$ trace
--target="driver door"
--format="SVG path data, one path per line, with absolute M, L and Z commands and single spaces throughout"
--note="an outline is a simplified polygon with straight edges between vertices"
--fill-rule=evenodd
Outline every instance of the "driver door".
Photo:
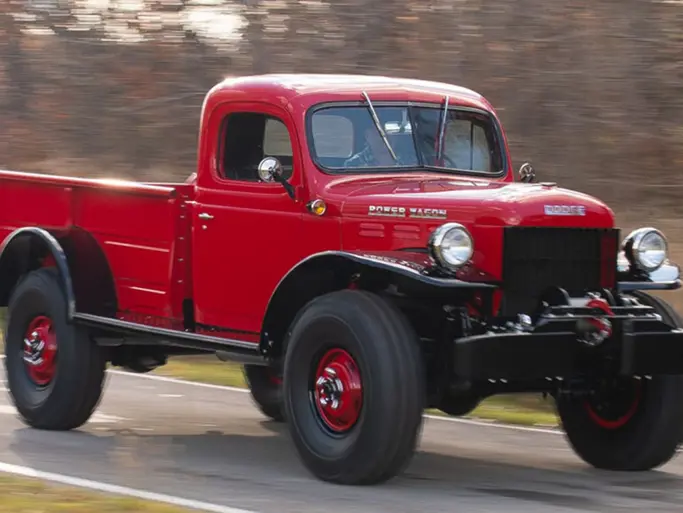
M 301 237 L 305 208 L 303 202 L 291 199 L 282 184 L 260 181 L 257 172 L 259 162 L 266 156 L 278 157 L 283 166 L 284 174 L 300 195 L 302 162 L 294 125 L 288 112 L 273 105 L 262 103 L 230 102 L 219 105 L 210 116 L 203 141 L 193 219 L 193 285 L 197 331 L 220 331 L 239 339 L 257 341 L 263 316 L 272 293 L 281 279 L 303 256 L 297 242 Z

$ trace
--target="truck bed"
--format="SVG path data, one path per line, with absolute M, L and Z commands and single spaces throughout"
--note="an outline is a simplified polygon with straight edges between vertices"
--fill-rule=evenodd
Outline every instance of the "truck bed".
M 192 185 L 176 183 L 155 184 L 102 179 L 88 179 L 0 170 L 0 242 L 16 229 L 28 226 L 40 227 L 47 230 L 60 241 L 78 236 L 78 240 L 93 239 L 104 254 L 114 278 L 118 307 L 117 318 L 174 328 L 182 321 L 182 299 L 191 296 L 190 263 L 190 217 L 186 211 L 190 209 L 194 189 Z

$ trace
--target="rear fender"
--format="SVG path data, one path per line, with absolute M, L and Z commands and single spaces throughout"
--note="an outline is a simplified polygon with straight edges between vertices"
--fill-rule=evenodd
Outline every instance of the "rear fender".
M 328 251 L 311 255 L 294 266 L 279 283 L 269 301 L 262 328 L 261 351 L 273 356 L 278 356 L 287 331 L 296 314 L 311 300 L 321 295 L 353 286 L 354 282 L 360 288 L 383 288 L 391 284 L 398 285 L 415 294 L 433 296 L 440 294 L 451 295 L 456 291 L 496 290 L 497 286 L 486 283 L 471 283 L 452 278 L 439 276 L 429 259 L 428 255 L 414 252 L 398 251 L 374 254 L 338 251 Z
M 21 277 L 33 270 L 40 268 L 45 257 L 50 256 L 58 270 L 67 305 L 67 314 L 70 321 L 75 311 L 76 305 L 71 276 L 66 255 L 62 247 L 54 236 L 46 230 L 36 227 L 24 227 L 16 230 L 6 237 L 0 248 L 0 306 L 7 306 L 11 294 Z
M 46 230 L 38 227 L 25 227 L 14 231 L 5 240 L 0 248 L 0 306 L 6 306 L 12 291 L 22 276 L 31 271 L 47 265 L 54 265 L 58 270 L 67 303 L 67 314 L 70 321 L 76 311 L 111 317 L 115 315 L 117 308 L 117 301 L 113 276 L 105 255 L 96 240 L 85 230 L 75 228 L 58 238 Z

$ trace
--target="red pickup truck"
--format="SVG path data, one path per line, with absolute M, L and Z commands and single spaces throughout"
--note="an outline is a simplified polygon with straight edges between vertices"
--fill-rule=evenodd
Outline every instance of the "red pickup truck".
M 148 372 L 175 355 L 210 352 L 243 365 L 254 399 L 266 415 L 286 422 L 302 462 L 319 479 L 348 484 L 380 483 L 403 471 L 416 447 L 425 407 L 457 416 L 468 414 L 488 395 L 517 392 L 537 392 L 552 395 L 570 444 L 581 458 L 597 468 L 643 471 L 664 464 L 674 455 L 683 435 L 683 323 L 669 305 L 647 291 L 680 288 L 679 268 L 668 260 L 666 239 L 658 229 L 644 227 L 621 238 L 611 210 L 596 198 L 537 181 L 528 163 L 514 174 L 503 128 L 488 100 L 471 90 L 442 83 L 364 76 L 272 75 L 224 80 L 208 92 L 201 111 L 197 169 L 185 183 L 136 183 L 0 171 L 0 305 L 9 307 L 5 341 L 8 388 L 24 422 L 38 429 L 75 429 L 87 421 L 100 401 L 107 362 L 136 372 Z

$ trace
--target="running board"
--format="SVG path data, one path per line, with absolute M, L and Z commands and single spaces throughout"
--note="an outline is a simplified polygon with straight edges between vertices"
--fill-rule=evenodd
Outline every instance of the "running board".
M 187 348 L 210 352 L 220 352 L 222 359 L 248 364 L 263 365 L 268 364 L 265 358 L 259 351 L 258 344 L 190 332 L 162 328 L 84 313 L 73 313 L 73 323 L 101 331 L 103 336 L 115 334 L 122 337 L 122 342 L 114 345 L 135 345 L 140 343 L 138 339 L 144 339 L 146 343 Z M 126 337 L 131 337 L 135 340 L 128 341 Z

